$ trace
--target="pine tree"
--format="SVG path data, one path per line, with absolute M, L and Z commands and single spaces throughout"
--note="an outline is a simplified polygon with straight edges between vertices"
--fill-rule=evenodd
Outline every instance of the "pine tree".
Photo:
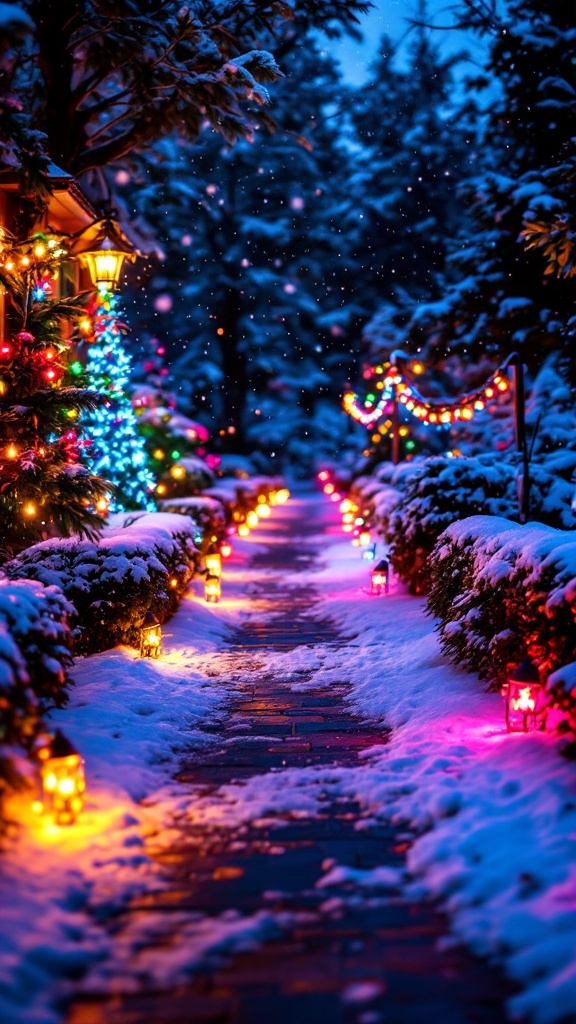
M 571 171 L 559 195 L 560 169 L 573 162 L 573 140 L 576 135 L 576 78 L 572 59 L 576 32 L 576 18 L 572 7 L 559 0 L 543 5 L 537 0 L 511 0 L 499 5 L 471 1 L 461 4 L 462 22 L 485 36 L 489 47 L 487 74 L 476 82 L 481 86 L 493 82 L 482 147 L 478 154 L 479 170 L 466 186 L 466 199 L 473 221 L 454 237 L 448 262 L 449 285 L 441 300 L 417 311 L 416 328 L 428 337 L 428 348 L 439 358 L 455 350 L 473 360 L 485 352 L 495 360 L 517 349 L 531 368 L 536 371 L 548 353 L 564 346 L 563 332 L 576 298 L 576 281 L 557 278 L 553 270 L 548 274 L 539 252 L 526 252 L 520 241 L 538 241 L 538 234 L 529 230 L 548 213 L 562 217 L 574 202 L 574 182 Z
M 154 486 L 154 478 L 149 468 L 143 440 L 139 433 L 137 421 L 127 389 L 130 378 L 131 359 L 123 346 L 122 338 L 128 329 L 119 317 L 117 296 L 110 292 L 99 292 L 95 301 L 93 341 L 90 345 L 86 369 L 89 380 L 89 389 L 105 396 L 104 405 L 83 417 L 83 427 L 90 440 L 90 461 L 93 471 L 114 485 L 114 496 L 111 505 L 111 511 L 143 508 L 154 511 L 155 506 L 151 496 Z
M 355 358 L 360 310 L 353 301 L 354 267 L 347 255 L 346 233 L 358 222 L 355 201 L 347 192 L 351 155 L 339 141 L 345 106 L 334 108 L 334 97 L 344 94 L 336 67 L 311 40 L 308 45 L 284 56 L 286 79 L 275 90 L 274 116 L 281 125 L 273 136 L 258 130 L 252 143 L 239 142 L 230 149 L 214 134 L 196 151 L 173 140 L 164 140 L 140 169 L 134 165 L 125 176 L 126 196 L 137 193 L 139 210 L 166 235 L 160 237 L 168 252 L 165 267 L 154 276 L 146 316 L 170 356 L 184 349 L 175 366 L 183 411 L 201 420 L 210 417 L 225 430 L 228 443 L 240 450 L 253 446 L 301 460 L 311 450 L 332 450 L 339 438 L 341 382 L 349 376 Z
M 86 442 L 80 438 L 76 425 L 79 413 L 97 408 L 100 398 L 82 387 L 68 367 L 69 353 L 67 344 L 62 338 L 62 320 L 74 321 L 83 310 L 78 300 L 51 298 L 53 274 L 65 254 L 55 239 L 38 234 L 29 240 L 18 244 L 5 244 L 0 253 L 0 280 L 10 299 L 9 317 L 12 330 L 11 337 L 0 343 L 0 531 L 4 555 L 14 553 L 32 543 L 52 535 L 68 535 L 75 533 L 94 538 L 102 524 L 102 514 L 107 508 L 107 484 L 86 467 Z

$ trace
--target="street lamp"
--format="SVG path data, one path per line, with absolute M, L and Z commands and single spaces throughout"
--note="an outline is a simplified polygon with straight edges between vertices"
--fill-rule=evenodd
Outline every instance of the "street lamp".
M 100 219 L 94 222 L 76 236 L 69 251 L 72 256 L 78 257 L 82 265 L 88 268 L 93 285 L 98 291 L 111 291 L 118 287 L 125 260 L 135 261 L 140 253 L 124 233 L 110 211 Z

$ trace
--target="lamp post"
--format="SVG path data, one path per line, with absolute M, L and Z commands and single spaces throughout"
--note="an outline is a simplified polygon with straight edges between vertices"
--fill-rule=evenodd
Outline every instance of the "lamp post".
M 114 291 L 118 286 L 126 258 L 132 262 L 141 254 L 124 233 L 111 210 L 103 216 L 74 237 L 70 249 L 70 255 L 77 257 L 83 266 L 88 268 L 93 285 L 99 292 Z

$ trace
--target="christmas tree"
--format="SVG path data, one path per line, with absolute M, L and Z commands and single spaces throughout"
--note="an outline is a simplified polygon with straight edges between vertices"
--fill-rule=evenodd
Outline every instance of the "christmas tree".
M 95 536 L 102 524 L 102 515 L 107 509 L 107 485 L 85 466 L 86 442 L 79 439 L 75 425 L 80 412 L 97 409 L 100 398 L 81 387 L 68 366 L 68 345 L 62 336 L 62 321 L 74 321 L 83 309 L 77 299 L 60 299 L 53 295 L 55 273 L 66 254 L 56 239 L 38 234 L 18 245 L 4 235 L 0 245 L 0 282 L 7 293 L 10 337 L 0 341 L 0 532 L 3 556 L 8 556 L 35 542 L 50 536 L 76 533 L 90 537 Z
M 93 316 L 93 341 L 90 346 L 86 369 L 90 380 L 89 389 L 106 396 L 103 406 L 87 413 L 83 418 L 84 429 L 91 440 L 90 457 L 92 470 L 114 485 L 115 493 L 110 506 L 111 510 L 129 510 L 141 508 L 153 511 L 155 507 L 152 497 L 155 481 L 149 466 L 143 439 L 139 433 L 137 421 L 127 389 L 130 378 L 131 360 L 121 341 L 128 329 L 119 317 L 117 297 L 110 291 L 98 291 Z

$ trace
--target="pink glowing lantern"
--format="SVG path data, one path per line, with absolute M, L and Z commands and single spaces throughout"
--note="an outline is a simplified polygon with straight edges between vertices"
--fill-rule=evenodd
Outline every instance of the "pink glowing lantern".
M 389 561 L 382 559 L 375 566 L 371 573 L 371 594 L 379 596 L 383 593 L 389 593 L 390 571 Z
M 508 677 L 501 690 L 502 695 L 505 700 L 505 716 L 506 724 L 508 732 L 517 731 L 527 732 L 544 728 L 547 710 L 544 691 L 538 668 L 530 658 L 525 658 L 521 663 Z

